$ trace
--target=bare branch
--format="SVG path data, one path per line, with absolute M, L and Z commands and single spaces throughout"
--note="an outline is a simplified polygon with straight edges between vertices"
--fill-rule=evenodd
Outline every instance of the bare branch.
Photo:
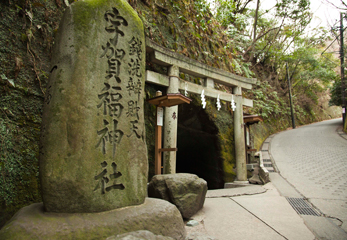
M 281 26 L 279 27 L 272 28 L 268 30 L 264 33 L 260 34 L 257 38 L 253 40 L 251 45 L 247 48 L 243 55 L 244 56 L 248 54 L 248 53 L 253 47 L 256 41 L 257 41 L 269 33 L 270 31 L 275 30 L 281 28 Z
M 346 8 L 339 7 L 334 4 L 334 3 L 329 0 L 325 0 L 327 3 L 333 6 L 338 9 L 343 10 L 347 10 L 347 3 L 343 0 L 341 0 L 341 2 Z
M 270 31 L 275 30 L 281 28 L 282 24 L 281 26 L 272 28 L 268 30 L 264 33 L 258 36 L 255 40 L 256 42 L 258 40 L 270 32 Z

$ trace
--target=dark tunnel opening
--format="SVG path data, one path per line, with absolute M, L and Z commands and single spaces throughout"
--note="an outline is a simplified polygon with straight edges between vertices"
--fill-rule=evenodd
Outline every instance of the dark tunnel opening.
M 208 185 L 208 189 L 218 189 L 224 187 L 223 172 L 223 160 L 221 157 L 221 149 L 218 135 L 219 131 L 216 125 L 210 119 L 207 113 L 201 107 L 193 103 L 189 104 L 185 104 L 179 105 L 178 114 L 178 125 L 177 144 L 178 150 L 177 154 L 176 171 L 178 173 L 192 173 L 207 181 Z

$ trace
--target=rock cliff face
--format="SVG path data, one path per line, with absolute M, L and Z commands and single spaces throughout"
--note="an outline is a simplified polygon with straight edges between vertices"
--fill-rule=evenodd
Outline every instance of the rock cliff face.
M 1 65 L 0 74 L 0 168 L 1 175 L 0 186 L 0 227 L 19 209 L 32 203 L 41 201 L 40 184 L 38 178 L 38 168 L 39 146 L 42 107 L 46 90 L 46 84 L 50 70 L 50 64 L 51 50 L 54 43 L 54 35 L 57 29 L 63 12 L 65 8 L 63 1 L 55 1 L 8 0 L 0 2 L 2 25 L 0 29 L 0 61 Z

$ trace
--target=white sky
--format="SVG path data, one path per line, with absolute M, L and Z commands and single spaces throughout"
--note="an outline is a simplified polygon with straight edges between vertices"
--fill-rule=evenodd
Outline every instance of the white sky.
M 335 4 L 337 6 L 343 6 L 340 0 L 310 0 L 311 4 L 310 5 L 311 11 L 314 15 L 313 19 L 311 23 L 311 28 L 314 28 L 320 26 L 324 26 L 328 28 L 329 30 L 331 26 L 332 26 L 338 21 L 340 20 L 340 11 L 342 11 L 335 8 L 335 7 L 328 3 L 328 1 Z M 269 9 L 275 5 L 276 4 L 276 0 L 260 0 L 260 8 L 263 9 Z M 256 0 L 253 0 L 253 3 L 250 4 L 249 7 L 255 8 L 256 2 Z M 213 0 L 206 0 L 209 2 L 213 2 Z
M 313 27 L 316 27 L 320 25 L 323 25 L 329 28 L 335 24 L 336 24 L 337 27 L 339 24 L 340 16 L 340 12 L 343 10 L 336 9 L 333 5 L 328 3 L 327 0 L 316 0 L 311 0 L 311 11 L 312 11 L 314 15 L 313 22 L 312 20 Z M 330 2 L 337 6 L 343 7 L 340 0 L 328 0 Z

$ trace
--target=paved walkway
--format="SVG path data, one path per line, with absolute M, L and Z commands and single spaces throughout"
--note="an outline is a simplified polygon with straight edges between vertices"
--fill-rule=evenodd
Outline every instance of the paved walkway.
M 342 119 L 335 119 L 305 126 L 276 134 L 270 142 L 270 152 L 272 156 L 273 163 L 277 171 L 302 197 L 307 199 L 317 209 L 321 212 L 323 216 L 327 217 L 344 231 L 345 234 L 340 236 L 340 239 L 347 239 L 347 145 L 346 135 L 339 129 Z M 332 226 L 332 231 L 339 231 Z M 291 197 L 290 194 L 283 194 L 284 196 Z M 318 219 L 310 217 L 313 222 Z M 319 231 L 319 229 L 310 229 L 314 231 Z M 331 236 L 331 232 L 326 237 Z
M 195 227 L 186 227 L 188 234 L 193 237 L 187 239 L 198 239 L 205 240 L 209 239 L 230 240 L 234 239 L 251 240 L 257 239 L 260 240 L 272 240 L 291 239 L 295 240 L 302 239 L 315 239 L 314 235 L 305 225 L 303 220 L 295 211 L 284 197 L 283 198 L 271 182 L 263 186 L 259 185 L 250 185 L 245 187 L 214 190 L 208 191 L 203 209 L 191 218 L 198 221 L 199 225 Z M 204 235 L 197 238 L 196 233 Z
M 208 191 L 203 209 L 191 218 L 198 221 L 199 225 L 195 227 L 186 227 L 188 233 L 188 239 L 217 239 L 222 240 L 241 239 L 245 240 L 262 239 L 266 240 L 279 239 L 291 239 L 295 240 L 302 239 L 347 239 L 346 227 L 347 219 L 347 202 L 346 185 L 347 161 L 346 157 L 347 149 L 347 135 L 336 131 L 342 120 L 333 120 L 310 125 L 287 131 L 271 136 L 264 142 L 262 150 L 264 161 L 269 170 L 275 170 L 270 175 L 271 182 L 263 186 L 257 185 L 250 185 L 245 187 L 215 190 Z
M 340 119 L 327 121 L 301 127 L 293 130 L 283 132 L 277 135 L 272 139 L 270 152 L 281 175 L 289 181 L 300 192 L 306 197 L 310 199 L 319 199 L 342 200 L 346 203 L 344 205 L 347 209 L 347 142 L 337 134 L 336 130 L 341 123 Z

